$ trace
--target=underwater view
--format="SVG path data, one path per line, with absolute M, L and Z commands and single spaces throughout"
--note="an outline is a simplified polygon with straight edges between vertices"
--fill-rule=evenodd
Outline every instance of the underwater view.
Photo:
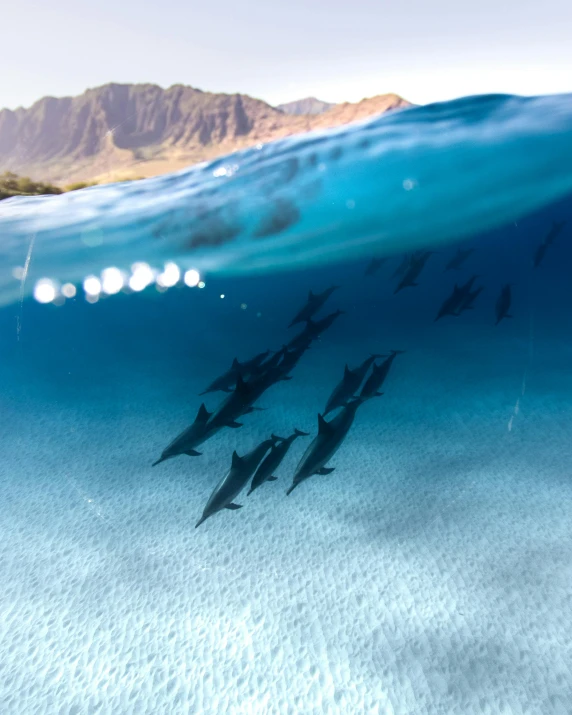
M 268 142 L 156 178 L 91 187 L 59 195 L 9 198 L 0 202 L 0 420 L 2 453 L 0 487 L 0 712 L 10 714 L 178 713 L 565 714 L 572 712 L 572 473 L 572 94 L 532 98 L 490 94 L 409 108 L 352 124 Z

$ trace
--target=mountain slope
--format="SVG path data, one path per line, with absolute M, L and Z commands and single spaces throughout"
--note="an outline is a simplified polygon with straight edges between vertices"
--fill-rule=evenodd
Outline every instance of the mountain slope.
M 148 176 L 174 170 L 257 143 L 318 128 L 335 126 L 391 109 L 409 106 L 407 102 L 396 95 L 383 95 L 354 104 L 340 104 L 318 115 L 290 115 L 246 95 L 213 94 L 182 85 L 175 85 L 166 90 L 152 84 L 132 85 L 108 84 L 73 98 L 43 98 L 28 109 L 0 110 L 0 171 L 8 170 L 59 183 L 96 178 L 106 181 L 133 174 Z

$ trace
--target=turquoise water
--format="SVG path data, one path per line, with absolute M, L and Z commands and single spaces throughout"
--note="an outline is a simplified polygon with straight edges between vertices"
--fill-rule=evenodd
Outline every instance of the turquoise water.
M 572 101 L 569 96 L 528 99 L 495 95 L 412 109 L 342 129 L 280 141 L 170 176 L 129 184 L 97 187 L 62 196 L 0 202 L 0 385 L 2 461 L 0 472 L 0 554 L 4 586 L 0 593 L 0 712 L 17 713 L 570 713 L 571 599 L 572 316 Z M 237 474 L 229 500 L 241 509 L 220 509 L 195 528 L 231 467 L 273 434 L 287 438 L 297 429 L 309 435 L 297 437 L 264 482 L 248 495 L 253 474 Z M 338 407 L 318 421 L 345 370 L 395 350 L 397 354 L 379 391 L 336 431 L 348 408 Z M 206 390 L 216 377 L 270 349 L 242 378 L 251 390 L 234 411 L 220 406 L 230 393 Z M 208 415 L 204 433 L 191 444 L 200 456 L 177 455 L 153 466 L 175 437 L 195 422 L 202 402 Z M 305 320 L 288 327 L 309 297 L 334 286 L 300 339 Z M 316 471 L 285 496 L 304 468 L 306 450 L 316 457 Z M 300 347 L 297 364 L 286 371 L 282 345 Z M 343 310 L 318 336 L 318 320 Z M 359 394 L 373 371 L 367 367 L 354 394 Z M 499 299 L 510 284 L 510 307 Z M 234 372 L 223 386 L 237 388 Z

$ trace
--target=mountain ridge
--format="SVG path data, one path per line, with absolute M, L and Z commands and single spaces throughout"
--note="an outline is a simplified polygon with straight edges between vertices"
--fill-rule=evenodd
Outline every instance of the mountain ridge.
M 302 99 L 280 104 L 275 107 L 277 109 L 288 114 L 297 115 L 308 115 L 321 114 L 337 105 L 334 103 L 326 102 L 315 97 L 307 97 Z
M 133 173 L 149 176 L 181 169 L 190 164 L 210 159 L 255 144 L 315 129 L 336 126 L 383 112 L 410 106 L 407 101 L 395 94 L 379 95 L 361 102 L 336 105 L 318 114 L 289 114 L 262 101 L 243 94 L 216 94 L 180 84 L 164 89 L 154 84 L 128 84 L 110 83 L 86 91 L 75 97 L 44 97 L 28 108 L 0 109 L 0 172 L 7 170 L 32 175 L 37 179 L 59 183 L 88 180 L 114 180 Z

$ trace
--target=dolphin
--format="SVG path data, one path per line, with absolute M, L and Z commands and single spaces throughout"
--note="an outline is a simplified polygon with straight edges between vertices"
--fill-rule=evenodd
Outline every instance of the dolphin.
M 540 265 L 545 255 L 548 248 L 554 241 L 556 237 L 560 232 L 566 223 L 566 221 L 559 222 L 554 222 L 550 230 L 541 244 L 537 248 L 533 260 L 533 267 L 536 268 Z
M 566 220 L 563 220 L 559 222 L 554 222 L 550 230 L 545 239 L 546 244 L 552 244 L 557 235 L 558 235 L 566 224 Z
M 394 291 L 394 294 L 407 287 L 413 287 L 419 285 L 416 281 L 424 267 L 428 259 L 435 251 L 419 251 L 412 256 L 408 267 L 400 282 Z
M 296 429 L 293 434 L 289 437 L 285 439 L 279 437 L 280 442 L 274 444 L 268 454 L 261 463 L 253 477 L 249 491 L 247 493 L 247 497 L 256 489 L 266 481 L 275 481 L 277 478 L 273 476 L 276 469 L 280 465 L 293 442 L 297 437 L 310 435 L 309 433 Z M 272 435 L 273 439 L 276 436 Z
M 370 262 L 366 268 L 364 274 L 366 276 L 370 276 L 375 274 L 388 259 L 384 257 L 373 257 Z
M 280 350 L 275 352 L 274 355 L 263 362 L 250 374 L 255 377 L 261 376 L 270 371 L 276 369 L 281 361 L 286 351 L 286 347 L 284 347 Z
M 474 252 L 474 248 L 462 249 L 464 248 L 458 248 L 457 252 L 448 262 L 445 267 L 445 271 L 452 270 L 458 270 L 470 255 Z
M 357 408 L 365 401 L 379 395 L 370 395 L 366 397 L 358 397 L 347 404 L 330 422 L 326 422 L 322 415 L 318 414 L 318 434 L 307 449 L 297 467 L 292 484 L 285 494 L 289 495 L 301 482 L 316 474 L 323 475 L 330 474 L 335 468 L 325 466 L 341 445 L 353 423 Z
M 549 245 L 545 240 L 538 246 L 533 259 L 533 267 L 535 268 L 539 267 L 545 255 Z
M 330 327 L 336 318 L 345 312 L 341 310 L 337 310 L 320 320 L 314 321 L 311 319 L 308 320 L 304 329 L 287 344 L 287 346 L 290 350 L 297 349 L 308 344 L 319 337 L 326 329 Z
M 356 369 L 350 370 L 347 363 L 344 370 L 344 375 L 342 379 L 334 389 L 327 402 L 326 408 L 323 414 L 325 415 L 337 408 L 345 405 L 354 395 L 359 388 L 367 372 L 374 361 L 378 358 L 384 357 L 382 355 L 374 354 L 369 357 Z
M 469 279 L 466 283 L 459 287 L 456 283 L 451 294 L 443 303 L 435 319 L 435 321 L 447 315 L 451 315 L 455 316 L 460 315 L 458 311 L 460 306 L 470 293 L 473 284 L 477 277 L 476 275 Z
M 456 315 L 456 312 L 463 299 L 463 293 L 456 283 L 451 294 L 442 304 L 434 321 L 435 322 L 447 315 Z
M 232 363 L 231 368 L 213 381 L 203 392 L 199 393 L 201 396 L 208 393 L 217 391 L 232 392 L 232 387 L 236 384 L 236 379 L 239 374 L 244 378 L 255 372 L 260 365 L 267 357 L 271 351 L 267 350 L 242 363 L 235 358 Z
M 377 396 L 388 374 L 396 356 L 405 352 L 402 350 L 390 350 L 390 356 L 379 365 L 373 365 L 372 372 L 362 388 L 360 395 L 361 398 L 365 398 Z
M 329 297 L 339 286 L 334 285 L 320 293 L 314 294 L 310 289 L 306 304 L 300 309 L 288 327 L 291 327 L 296 324 L 301 322 L 305 322 L 312 318 L 319 310 Z
M 225 426 L 233 428 L 241 428 L 242 424 L 236 421 L 238 417 L 256 411 L 254 404 L 268 388 L 277 382 L 292 379 L 282 374 L 279 368 L 275 367 L 253 378 L 247 382 L 239 375 L 237 379 L 235 390 L 226 398 L 210 417 L 208 424 L 210 428 L 220 428 Z
M 236 510 L 242 507 L 233 501 L 243 489 L 267 452 L 276 442 L 278 438 L 272 436 L 271 439 L 265 440 L 250 452 L 241 457 L 234 451 L 232 455 L 232 461 L 230 470 L 214 489 L 205 507 L 201 517 L 195 526 L 196 529 L 208 518 L 223 509 Z
M 502 289 L 496 304 L 496 326 L 500 323 L 503 318 L 512 318 L 513 316 L 508 313 L 511 306 L 511 288 L 510 284 L 506 284 Z
M 278 368 L 282 375 L 287 376 L 292 371 L 306 351 L 310 348 L 310 340 L 307 344 L 295 349 L 289 350 L 286 345 L 282 357 L 282 359 L 278 366 Z
M 162 453 L 159 459 L 154 462 L 151 466 L 155 466 L 164 461 L 173 457 L 184 454 L 191 456 L 199 456 L 202 454 L 194 449 L 216 433 L 218 429 L 210 427 L 208 421 L 212 414 L 207 411 L 205 404 L 203 402 L 199 409 L 194 423 L 188 427 L 175 438 L 166 448 Z
M 410 254 L 404 254 L 400 262 L 392 275 L 392 279 L 404 275 L 410 264 L 411 258 Z
M 467 310 L 471 310 L 474 308 L 473 303 L 485 287 L 481 286 L 473 291 L 469 290 L 467 294 L 463 296 L 460 304 L 457 309 L 456 316 L 460 315 L 463 311 Z

